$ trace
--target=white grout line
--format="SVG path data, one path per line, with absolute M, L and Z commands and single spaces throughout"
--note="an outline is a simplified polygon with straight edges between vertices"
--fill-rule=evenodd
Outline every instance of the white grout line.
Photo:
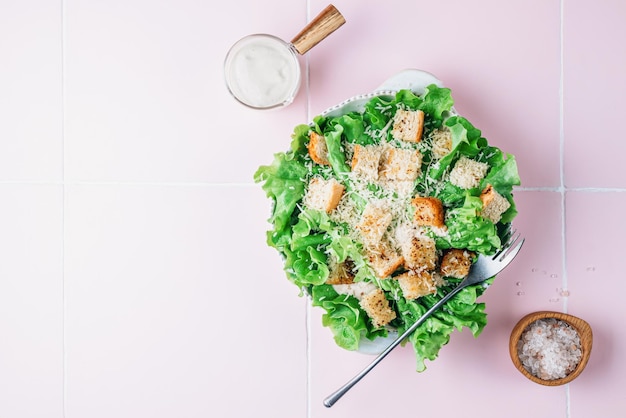
M 161 182 L 139 181 L 75 181 L 73 182 L 66 182 L 67 185 L 76 186 L 116 186 L 139 187 L 169 187 L 210 188 L 214 187 L 221 188 L 232 188 L 234 187 L 249 188 L 261 187 L 252 182 L 239 183 L 217 182 Z
M 0 180 L 0 185 L 32 185 L 55 186 L 115 186 L 138 187 L 167 187 L 210 188 L 214 187 L 221 188 L 230 188 L 234 187 L 249 188 L 261 187 L 253 182 L 232 182 L 188 181 L 119 181 L 89 180 L 69 181 L 65 180 L 57 181 L 33 180 Z M 626 193 L 626 188 L 610 187 L 603 188 L 597 187 L 569 187 L 571 188 L 557 186 L 551 187 L 521 187 L 515 186 L 513 192 L 531 192 L 566 193 L 570 192 L 589 193 Z
M 515 186 L 514 188 L 514 192 L 550 192 L 561 193 L 562 189 L 560 186 L 550 187 L 523 187 Z
M 209 188 L 215 187 L 220 188 L 231 188 L 235 187 L 248 188 L 255 188 L 260 186 L 253 182 L 245 183 L 211 182 L 161 182 L 139 181 L 50 181 L 25 180 L 23 181 L 10 180 L 12 181 L 0 181 L 0 185 L 32 185 L 55 186 L 59 186 L 63 189 L 67 186 L 105 186 L 140 187 L 177 187 L 200 188 L 204 187 Z
M 570 192 L 574 192 L 597 193 L 621 193 L 626 192 L 626 188 L 613 188 L 607 187 L 607 188 L 585 187 L 579 187 L 577 188 L 566 188 L 566 191 Z
M 61 186 L 62 192 L 62 231 L 61 246 L 62 256 L 61 261 L 62 283 L 62 356 L 62 414 L 63 418 L 67 417 L 68 392 L 67 371 L 67 338 L 66 334 L 67 314 L 66 281 L 66 203 L 67 196 L 65 184 L 66 176 L 65 168 L 66 156 L 65 131 L 66 125 L 66 98 L 65 94 L 66 80 L 66 70 L 65 66 L 66 50 L 66 5 L 65 0 L 61 0 L 61 33 L 62 37 L 61 42 L 61 131 L 62 161 L 61 169 L 62 171 L 62 182 Z
M 305 336 L 305 340 L 306 347 L 305 351 L 306 359 L 306 385 L 305 389 L 306 395 L 306 417 L 312 417 L 312 380 L 311 376 L 312 372 L 312 361 L 311 357 L 312 347 L 312 341 L 311 337 L 312 329 L 312 307 L 311 296 L 306 296 L 305 317 L 305 325 L 306 331 Z
M 559 5 L 560 7 L 559 14 L 560 21 L 559 46 L 559 126 L 560 178 L 561 190 L 561 202 L 562 214 L 561 223 L 562 241 L 561 245 L 562 259 L 562 288 L 568 291 L 567 256 L 567 244 L 566 221 L 567 214 L 566 207 L 566 199 L 567 191 L 565 183 L 565 172 L 564 168 L 565 161 L 564 154 L 565 144 L 564 121 L 564 6 L 565 0 L 560 0 Z M 565 417 L 570 418 L 571 414 L 571 405 L 570 386 L 568 383 L 565 387 Z M 568 313 L 568 297 L 563 297 L 563 311 Z
M 260 186 L 253 182 L 222 182 L 200 181 L 124 181 L 102 180 L 86 180 L 70 181 L 64 180 L 58 181 L 36 180 L 0 180 L 0 185 L 26 185 L 75 186 L 104 186 L 151 187 L 196 187 L 200 188 L 205 187 L 232 187 L 255 188 Z M 513 188 L 515 192 L 543 192 L 562 193 L 569 192 L 592 193 L 626 193 L 626 188 L 612 187 L 601 188 L 599 187 L 571 187 L 569 188 L 557 186 L 551 187 L 521 187 L 517 186 Z

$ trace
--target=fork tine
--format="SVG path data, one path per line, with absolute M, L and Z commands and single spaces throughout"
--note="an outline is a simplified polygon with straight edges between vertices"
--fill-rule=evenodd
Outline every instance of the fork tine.
M 506 228 L 502 235 L 502 242 L 507 242 L 515 231 L 516 230 L 512 229 L 512 224 L 508 223 L 510 224 L 507 224 Z
M 521 237 L 521 233 L 516 233 L 502 248 L 498 257 L 498 261 L 502 261 L 507 254 L 511 251 L 511 249 Z
M 523 244 L 524 244 L 525 238 L 520 239 L 521 235 L 518 234 L 506 253 L 498 260 L 506 266 L 514 259 L 519 252 Z M 515 244 L 519 239 L 519 241 L 516 245 Z M 512 247 L 514 245 L 516 246 Z
M 503 258 L 510 248 L 514 246 L 516 242 L 520 239 L 521 235 L 520 233 L 516 233 L 516 234 L 512 236 L 502 248 L 500 252 L 501 256 L 500 258 Z
M 506 241 L 510 238 L 512 233 L 511 230 L 515 231 L 513 228 L 513 224 L 507 224 L 506 227 L 506 229 L 502 235 L 502 238 Z
M 493 261 L 499 257 L 512 245 L 513 245 L 512 239 L 517 230 L 511 228 L 511 225 L 509 225 L 508 229 L 504 236 L 503 235 L 502 244 L 500 248 L 492 257 Z M 519 239 L 519 235 L 518 233 L 518 237 Z M 516 239 L 518 238 L 513 238 Z
M 509 224 L 509 226 L 507 229 L 506 234 L 503 235 L 503 241 L 505 247 L 510 241 L 512 237 L 516 234 L 517 230 L 516 228 L 513 228 L 512 224 Z

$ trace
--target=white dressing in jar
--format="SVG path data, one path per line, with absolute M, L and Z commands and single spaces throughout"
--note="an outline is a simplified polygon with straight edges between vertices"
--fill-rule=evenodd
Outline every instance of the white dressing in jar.
M 258 34 L 248 36 L 237 42 L 228 53 L 225 64 L 225 75 L 227 85 L 232 95 L 242 103 L 253 108 L 261 109 L 272 108 L 286 105 L 292 102 L 300 86 L 300 71 L 298 59 L 291 46 L 280 39 L 271 35 Z
M 345 23 L 345 19 L 337 9 L 331 4 L 324 9 L 295 36 L 290 43 L 285 42 L 280 38 L 266 34 L 258 34 L 246 36 L 234 44 L 228 52 L 224 67 L 226 84 L 233 97 L 241 103 L 255 109 L 268 109 L 281 107 L 290 104 L 295 97 L 300 86 L 301 74 L 298 56 L 304 54 Z

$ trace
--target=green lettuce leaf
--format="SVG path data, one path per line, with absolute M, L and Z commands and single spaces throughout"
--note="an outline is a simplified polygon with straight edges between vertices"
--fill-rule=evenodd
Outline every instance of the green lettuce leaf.
M 436 311 L 421 325 L 415 331 L 408 339 L 413 346 L 416 356 L 416 371 L 421 372 L 426 369 L 425 360 L 432 361 L 436 359 L 442 347 L 447 344 L 453 331 L 468 328 L 476 338 L 484 328 L 487 322 L 484 303 L 477 303 L 477 298 L 484 290 L 484 286 L 476 285 L 464 289 L 447 302 L 444 307 Z M 399 332 L 405 330 L 407 326 L 413 323 L 437 302 L 446 293 L 451 290 L 451 285 L 444 289 L 439 289 L 438 295 L 429 295 L 416 300 L 408 301 L 403 298 L 398 299 L 398 309 L 404 325 L 400 327 Z
M 305 185 L 302 180 L 307 174 L 307 169 L 302 163 L 293 158 L 293 154 L 283 153 L 277 153 L 273 163 L 269 166 L 262 166 L 255 172 L 254 179 L 257 182 L 263 182 L 262 188 L 273 201 L 273 212 L 268 221 L 274 225 L 274 231 L 279 231 L 286 227 L 295 208 L 297 203 L 304 197 Z
M 364 130 L 363 115 L 352 113 L 343 116 L 337 119 L 337 124 L 342 126 L 343 130 L 344 139 L 349 142 L 354 143 L 358 143 L 365 145 L 372 142 L 370 138 L 364 134 Z
M 267 243 L 278 250 L 284 259 L 284 269 L 288 279 L 311 296 L 313 305 L 325 310 L 321 323 L 330 329 L 338 345 L 349 350 L 356 350 L 363 338 L 374 339 L 387 333 L 386 328 L 374 328 L 356 298 L 339 294 L 326 282 L 329 276 L 329 256 L 340 263 L 349 261 L 356 275 L 354 280 L 371 282 L 383 289 L 398 317 L 389 324 L 401 332 L 444 296 L 456 284 L 454 280 L 446 287 L 439 288 L 437 294 L 409 301 L 404 298 L 397 280 L 379 280 L 374 276 L 361 243 L 354 241 L 348 225 L 335 222 L 324 212 L 308 209 L 301 204 L 309 181 L 313 176 L 334 177 L 345 185 L 347 197 L 356 203 L 356 210 L 362 211 L 366 203 L 349 176 L 350 166 L 346 159 L 347 144 L 369 145 L 385 140 L 395 143 L 391 133 L 391 119 L 398 109 L 420 109 L 427 114 L 425 132 L 443 126 L 451 131 L 452 151 L 437 162 L 432 162 L 428 153 L 424 156 L 421 175 L 416 186 L 421 195 L 435 196 L 442 200 L 446 211 L 447 236 L 431 233 L 438 249 L 463 248 L 483 254 L 491 254 L 500 247 L 502 233 L 517 214 L 512 188 L 520 183 L 515 158 L 488 144 L 482 133 L 465 118 L 451 114 L 454 103 L 449 89 L 430 85 L 420 97 L 410 90 L 400 90 L 395 96 L 375 97 L 366 104 L 364 113 L 352 112 L 338 117 L 316 116 L 310 125 L 299 125 L 294 128 L 290 148 L 287 152 L 275 154 L 272 164 L 260 167 L 253 176 L 273 202 L 270 220 L 272 227 L 267 233 Z M 476 301 L 486 287 L 474 286 L 460 292 L 441 309 L 434 313 L 408 340 L 414 348 L 418 372 L 425 370 L 425 360 L 434 360 L 443 346 L 449 342 L 452 331 L 468 328 L 476 337 L 486 325 L 485 305 Z M 460 156 L 466 156 L 488 164 L 490 168 L 480 187 L 465 191 L 444 179 Z M 480 216 L 482 205 L 479 195 L 488 183 L 512 204 L 496 225 Z M 307 151 L 310 130 L 323 135 L 328 149 L 330 166 L 313 165 Z M 375 189 L 376 185 L 370 183 L 372 195 L 380 198 L 384 190 Z M 402 144 L 420 149 L 420 145 Z
M 435 119 L 435 121 L 442 121 L 445 114 L 451 110 L 454 104 L 454 101 L 451 94 L 451 90 L 447 88 L 442 88 L 433 84 L 426 87 L 422 103 L 418 108 Z
M 329 271 L 327 264 L 327 257 L 325 253 L 314 247 L 306 247 L 297 251 L 289 252 L 285 262 L 287 267 L 293 271 L 293 281 L 298 287 L 302 288 L 311 285 L 321 285 L 328 279 Z
M 259 167 L 253 177 L 255 182 L 262 183 L 262 188 L 273 202 L 272 216 L 268 219 L 274 226 L 274 231 L 279 233 L 285 229 L 297 204 L 304 197 L 305 187 L 304 180 L 308 173 L 304 158 L 309 129 L 308 125 L 297 125 L 292 136 L 291 148 L 290 152 L 282 152 L 274 154 L 274 159 L 271 165 Z
M 501 241 L 496 226 L 490 221 L 481 217 L 479 214 L 482 207 L 482 202 L 479 197 L 472 196 L 468 193 L 462 206 L 448 210 L 446 223 L 449 234 L 445 237 L 441 237 L 435 238 L 441 248 L 463 248 L 483 254 L 493 254 L 501 245 Z
M 366 104 L 363 116 L 364 123 L 368 124 L 372 129 L 379 130 L 383 129 L 387 124 L 391 114 L 392 110 L 395 111 L 397 103 L 397 98 L 390 101 L 382 97 L 374 97 Z
M 338 346 L 348 350 L 357 350 L 362 337 L 372 340 L 378 337 L 385 337 L 388 331 L 384 328 L 374 329 L 371 325 L 365 312 L 360 308 L 358 300 L 352 296 L 340 295 L 329 285 L 320 285 L 312 288 L 312 306 L 317 306 L 323 308 L 326 312 L 322 317 L 322 325 L 329 328 L 333 332 L 334 339 Z
M 342 135 L 344 131 L 343 125 L 337 124 L 332 131 L 327 132 L 324 135 L 328 150 L 328 159 L 335 173 L 339 178 L 343 178 L 350 170 L 350 168 L 347 164 L 345 154 L 342 148 L 341 143 Z

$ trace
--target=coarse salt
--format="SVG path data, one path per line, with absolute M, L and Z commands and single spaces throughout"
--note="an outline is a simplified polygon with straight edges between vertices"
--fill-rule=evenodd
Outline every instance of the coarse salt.
M 580 338 L 576 330 L 564 321 L 554 318 L 547 318 L 534 321 L 523 331 L 517 345 L 518 356 L 525 369 L 534 376 L 544 380 L 552 380 L 564 378 L 574 370 L 581 360 L 582 354 Z

